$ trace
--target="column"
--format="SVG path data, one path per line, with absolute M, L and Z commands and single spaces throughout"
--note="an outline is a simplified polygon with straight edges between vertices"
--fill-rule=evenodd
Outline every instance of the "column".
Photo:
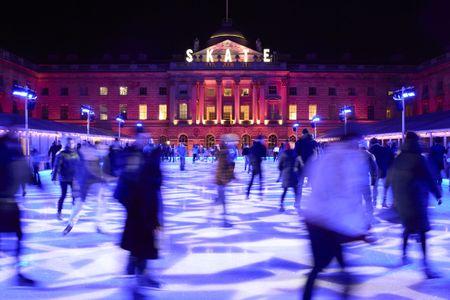
M 258 89 L 256 80 L 252 80 L 252 116 L 253 124 L 254 124 L 258 123 L 255 121 L 259 118 L 258 117 L 257 111 L 258 113 L 257 99 Z
M 222 81 L 221 79 L 217 79 L 216 82 L 216 100 L 217 98 L 216 107 L 216 116 L 217 124 L 221 124 L 222 116 Z
M 198 82 L 199 90 L 199 116 L 200 124 L 203 124 L 204 120 L 205 110 L 204 106 L 205 88 L 204 80 L 200 80 L 202 81 Z
M 235 115 L 234 120 L 235 120 L 235 124 L 239 124 L 240 116 L 240 79 L 235 79 L 235 88 L 234 107 L 234 111 Z
M 259 116 L 260 124 L 264 124 L 264 120 L 266 119 L 266 112 L 267 108 L 266 106 L 267 104 L 265 100 L 265 81 L 263 81 L 261 80 L 259 84 Z
M 169 99 L 169 103 L 168 112 L 169 120 L 170 124 L 173 124 L 174 120 L 175 120 L 177 111 L 176 108 L 176 88 L 175 81 L 173 80 L 170 81 Z
M 188 118 L 193 121 L 192 122 L 194 125 L 196 120 L 197 101 L 197 82 L 195 81 L 194 80 L 191 84 L 191 96 L 189 108 L 189 114 Z
M 286 79 L 282 79 L 281 84 L 281 108 L 280 113 L 281 111 L 281 117 L 283 124 L 285 124 L 288 118 L 288 109 L 287 94 L 288 80 Z

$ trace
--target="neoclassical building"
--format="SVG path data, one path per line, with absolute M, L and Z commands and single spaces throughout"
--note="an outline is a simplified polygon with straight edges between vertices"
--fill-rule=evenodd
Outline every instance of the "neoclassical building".
M 194 143 L 210 145 L 217 143 L 222 133 L 234 132 L 241 137 L 241 143 L 249 143 L 259 134 L 264 134 L 270 147 L 287 139 L 294 139 L 293 124 L 300 123 L 300 128 L 311 128 L 310 119 L 317 114 L 321 119 L 317 126 L 318 134 L 340 125 L 339 110 L 345 106 L 351 106 L 352 112 L 349 117 L 352 121 L 364 123 L 396 117 L 400 114 L 388 91 L 395 90 L 403 86 L 415 86 L 417 97 L 406 104 L 406 116 L 450 109 L 450 81 L 449 77 L 450 53 L 418 65 L 378 65 L 302 64 L 285 61 L 274 51 L 263 48 L 259 39 L 253 46 L 240 31 L 233 29 L 230 22 L 226 22 L 202 45 L 196 40 L 191 50 L 187 49 L 180 59 L 165 63 L 145 63 L 141 62 L 84 64 L 40 64 L 32 63 L 5 50 L 0 50 L 0 111 L 10 113 L 24 113 L 24 101 L 11 94 L 12 84 L 27 85 L 38 92 L 38 99 L 31 117 L 85 125 L 86 121 L 80 114 L 80 105 L 90 105 L 95 110 L 96 118 L 91 125 L 95 127 L 118 130 L 117 114 L 121 113 L 127 119 L 122 133 L 134 135 L 136 122 L 142 122 L 145 132 L 150 132 L 155 141 L 175 143 L 186 142 L 190 148 Z

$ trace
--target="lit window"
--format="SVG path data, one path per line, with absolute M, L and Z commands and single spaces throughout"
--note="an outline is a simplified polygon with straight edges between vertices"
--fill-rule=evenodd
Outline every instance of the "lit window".
M 147 105 L 145 104 L 140 104 L 139 107 L 139 120 L 146 120 L 147 118 Z
M 160 104 L 159 107 L 159 120 L 166 120 L 167 118 L 167 105 L 165 104 Z
M 100 94 L 101 96 L 105 96 L 108 95 L 108 88 L 106 87 L 100 87 Z
M 290 104 L 289 107 L 289 120 L 297 120 L 297 105 L 295 104 Z
M 311 120 L 312 118 L 313 117 L 317 115 L 317 104 L 309 104 L 308 115 L 308 119 Z
M 241 105 L 240 108 L 240 119 L 243 120 L 248 121 L 249 119 L 250 113 L 249 115 L 250 107 L 249 105 Z
M 99 109 L 100 113 L 100 120 L 108 120 L 108 113 L 107 106 L 105 104 L 101 104 Z
M 207 88 L 206 92 L 206 96 L 208 97 L 212 97 L 215 96 L 215 89 L 213 88 Z
M 206 114 L 207 120 L 214 120 L 216 119 L 215 112 L 215 106 L 207 106 L 206 109 Z
M 232 113 L 232 106 L 230 105 L 227 105 L 223 106 L 223 119 L 226 120 L 231 120 L 232 118 L 231 119 Z
M 392 110 L 389 108 L 387 108 L 386 111 L 386 118 L 388 119 L 392 118 Z
M 224 94 L 222 94 L 226 97 L 228 97 L 232 96 L 232 89 L 230 88 L 225 88 L 224 90 Z
M 184 120 L 186 120 L 187 119 L 188 107 L 186 103 L 183 103 L 179 104 L 179 119 Z
M 119 95 L 124 96 L 128 94 L 128 87 L 126 86 L 120 86 L 119 89 Z
M 249 88 L 244 88 L 242 89 L 241 90 L 241 96 L 249 96 Z

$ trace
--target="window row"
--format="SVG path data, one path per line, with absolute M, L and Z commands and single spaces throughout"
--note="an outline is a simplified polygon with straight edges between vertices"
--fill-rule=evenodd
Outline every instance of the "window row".
M 110 94 L 110 92 L 109 88 L 105 86 L 100 86 L 98 92 L 100 96 L 106 96 Z M 118 94 L 121 96 L 126 96 L 129 92 L 129 88 L 126 86 L 120 86 L 118 90 Z M 89 92 L 88 87 L 80 87 L 79 90 L 79 95 L 82 96 L 89 96 Z M 69 96 L 69 88 L 67 87 L 61 87 L 60 90 L 59 95 L 62 96 Z M 144 96 L 148 95 L 148 91 L 147 87 L 140 87 L 139 90 L 139 94 L 140 96 Z M 47 96 L 51 93 L 50 92 L 48 87 L 45 87 L 41 89 L 41 95 L 43 96 Z M 164 96 L 168 94 L 167 89 L 167 87 L 160 87 L 159 90 L 159 95 Z
M 316 87 L 308 87 L 308 95 L 311 96 L 317 96 L 318 92 Z M 357 96 L 356 88 L 350 87 L 351 88 L 347 88 L 347 95 L 350 96 Z M 298 95 L 297 91 L 297 87 L 289 87 L 288 94 L 289 92 L 289 96 L 296 96 Z M 329 87 L 328 90 L 328 96 L 337 96 L 337 89 L 334 87 Z M 375 88 L 373 87 L 368 87 L 366 93 L 367 96 L 375 96 Z
M 268 103 L 266 109 L 266 118 L 269 120 L 277 120 L 281 119 L 279 104 Z M 189 114 L 188 103 L 179 103 L 177 108 L 176 119 L 181 120 L 187 120 L 193 118 Z M 205 105 L 204 115 L 205 121 L 213 121 L 217 119 L 217 109 L 215 105 Z M 252 118 L 250 105 L 243 104 L 239 108 L 239 119 L 243 121 L 248 121 Z M 233 120 L 234 110 L 232 105 L 223 105 L 222 114 L 222 120 L 229 121 Z M 335 105 L 329 105 L 328 110 L 328 116 L 319 116 L 325 119 L 335 120 L 339 118 L 339 108 Z M 296 104 L 290 104 L 288 107 L 288 120 L 294 121 L 298 120 L 298 108 Z M 148 120 L 147 104 L 139 104 L 138 109 L 138 120 Z M 103 121 L 108 120 L 111 116 L 106 105 L 99 105 L 99 119 Z M 160 104 L 158 108 L 158 120 L 167 120 L 168 113 L 166 104 Z M 308 104 L 308 119 L 310 120 L 319 113 L 317 104 Z M 60 119 L 65 120 L 69 119 L 69 105 L 60 105 Z M 367 108 L 367 114 L 366 116 L 368 120 L 375 120 L 375 106 L 369 105 Z M 119 111 L 124 119 L 128 118 L 128 104 L 120 104 Z M 48 119 L 48 106 L 44 105 L 42 109 L 42 119 Z M 352 113 L 347 117 L 354 120 L 356 116 L 355 106 L 351 106 Z M 386 118 L 392 117 L 392 113 L 389 108 L 386 114 Z M 80 114 L 81 119 L 87 118 Z M 15 110 L 17 111 L 17 106 Z
M 274 85 L 267 86 L 267 94 L 272 96 L 279 95 L 278 87 Z M 105 86 L 100 86 L 98 92 L 100 96 L 106 96 L 110 94 L 110 89 Z M 118 95 L 123 96 L 127 96 L 129 93 L 129 88 L 126 86 L 119 86 Z M 215 97 L 217 88 L 206 88 L 206 97 Z M 223 97 L 231 97 L 234 93 L 232 88 L 223 88 Z M 79 96 L 89 96 L 89 92 L 88 87 L 79 87 Z M 289 87 L 288 92 L 289 96 L 298 96 L 298 87 Z M 184 96 L 188 95 L 188 88 L 182 86 L 178 88 L 178 93 L 180 96 Z M 318 92 L 316 87 L 308 87 L 308 96 L 317 96 Z M 240 96 L 245 97 L 250 95 L 250 88 L 240 88 Z M 69 87 L 61 87 L 59 94 L 61 96 L 69 96 Z M 147 87 L 140 87 L 139 90 L 138 95 L 143 96 L 149 95 Z M 328 96 L 337 96 L 337 89 L 334 87 L 328 87 Z M 159 95 L 164 96 L 168 95 L 167 87 L 159 87 Z M 356 88 L 348 88 L 347 93 L 348 96 L 357 96 Z M 368 87 L 366 95 L 369 96 L 375 96 L 375 87 Z M 47 96 L 50 94 L 49 88 L 46 87 L 41 89 L 41 96 Z M 442 81 L 438 84 L 437 95 L 443 94 L 443 84 Z M 428 95 L 428 86 L 424 86 L 423 91 L 424 97 Z

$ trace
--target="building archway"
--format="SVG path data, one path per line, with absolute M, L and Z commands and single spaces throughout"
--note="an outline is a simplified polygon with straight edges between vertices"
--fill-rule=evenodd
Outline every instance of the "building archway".
M 289 137 L 289 142 L 294 142 L 295 144 L 296 140 L 296 136 L 292 135 Z
M 275 134 L 271 134 L 270 136 L 269 134 L 268 141 L 268 147 L 269 149 L 273 149 L 278 143 L 278 139 L 276 135 Z
M 183 134 L 182 133 L 179 137 L 178 141 L 179 143 L 183 143 L 186 147 L 188 144 L 188 139 L 187 135 Z
M 214 147 L 215 143 L 215 138 L 212 134 L 208 134 L 205 138 L 205 147 L 210 148 L 210 147 Z

